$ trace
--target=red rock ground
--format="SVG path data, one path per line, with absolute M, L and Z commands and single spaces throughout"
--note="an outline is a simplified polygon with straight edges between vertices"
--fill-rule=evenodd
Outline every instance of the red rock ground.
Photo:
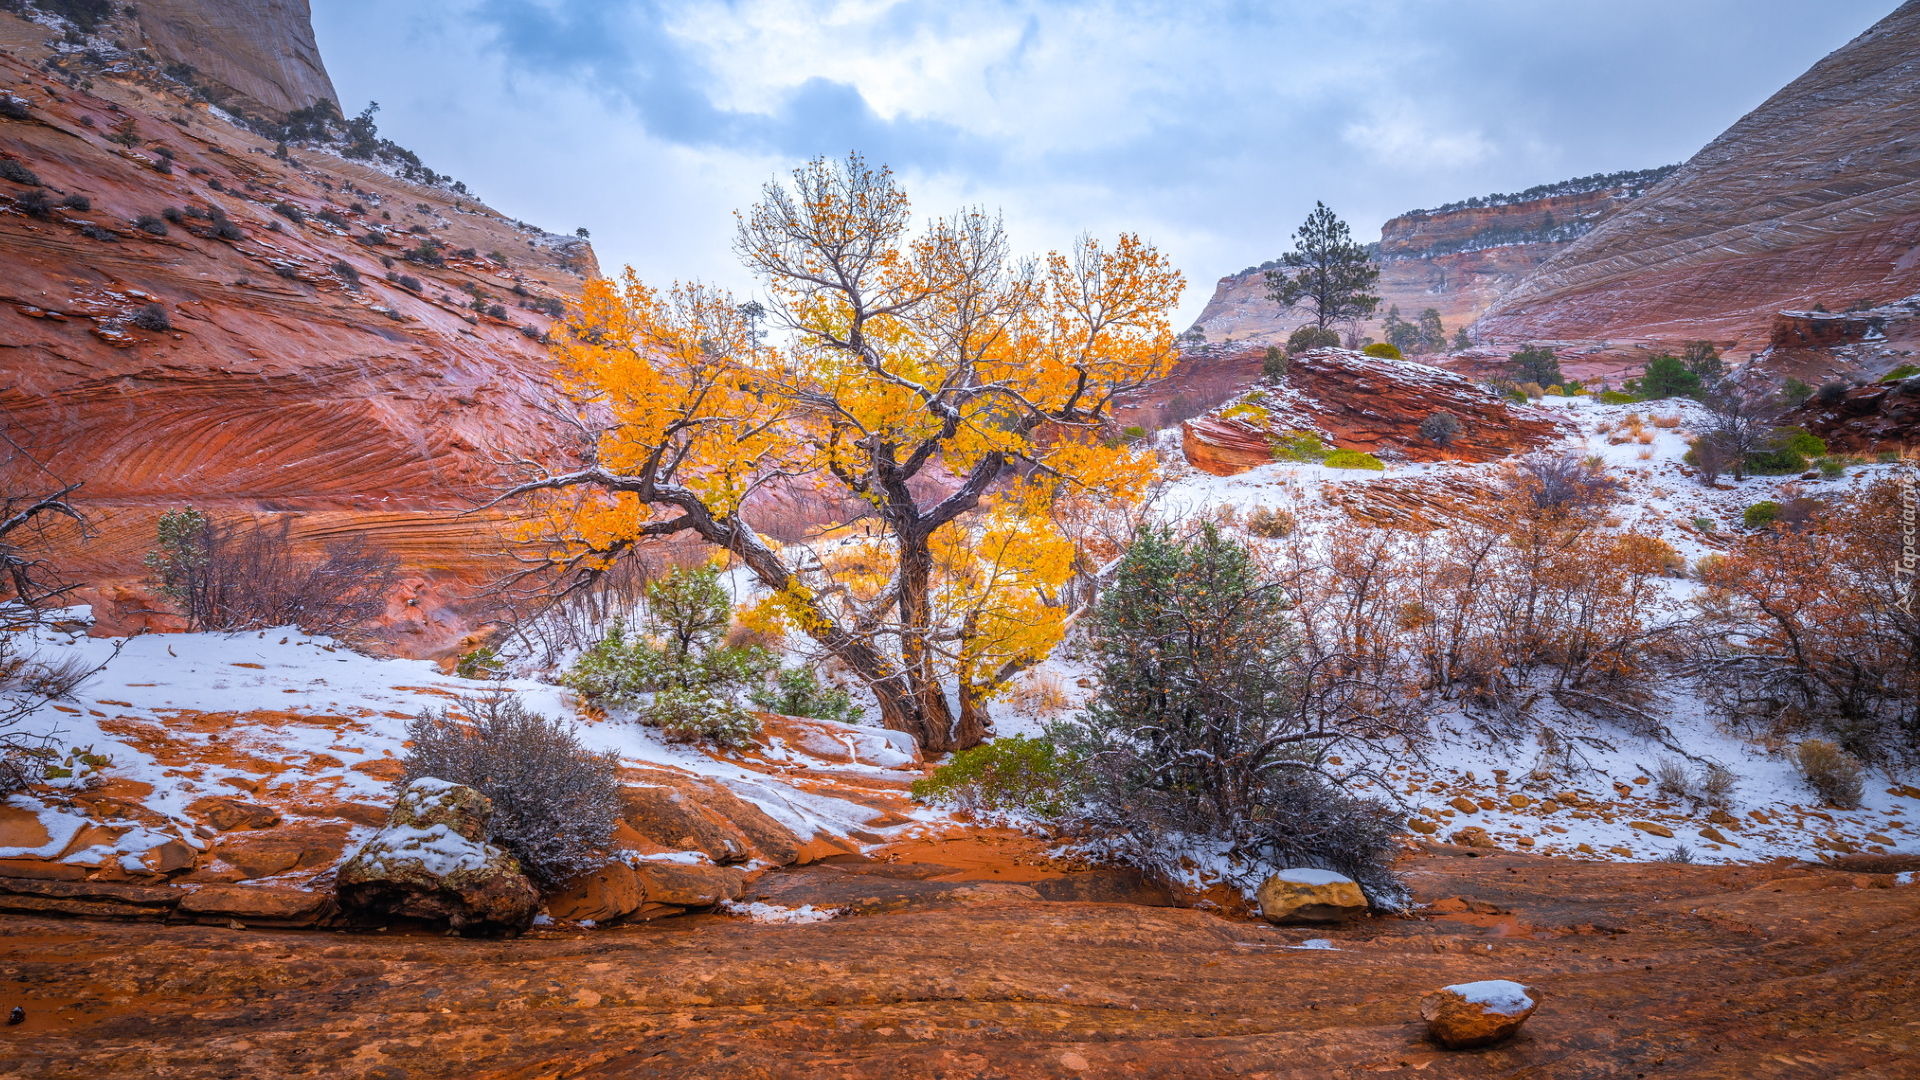
M 549 933 L 501 943 L 389 933 L 351 934 L 0 918 L 0 1007 L 25 1006 L 26 1023 L 0 1029 L 0 1077 L 581 1077 L 1320 1077 L 1911 1077 L 1920 1028 L 1920 886 L 1888 887 L 1891 877 L 1823 868 L 1596 865 L 1513 855 L 1474 859 L 1432 853 L 1406 865 L 1420 898 L 1441 910 L 1425 918 L 1365 920 L 1342 931 L 1280 931 L 1191 909 L 1004 898 L 946 898 L 809 926 L 764 926 L 721 916 L 694 916 L 610 931 Z M 1539 987 L 1544 1003 L 1514 1042 L 1482 1051 L 1442 1052 L 1424 1040 L 1418 998 L 1441 985 L 1497 976 Z M 1338 951 L 1284 949 L 1308 935 L 1333 939 Z

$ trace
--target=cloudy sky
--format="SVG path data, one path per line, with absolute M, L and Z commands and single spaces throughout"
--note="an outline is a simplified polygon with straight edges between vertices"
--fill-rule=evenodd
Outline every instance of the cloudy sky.
M 377 99 L 380 129 L 505 212 L 559 232 L 587 226 L 606 269 L 630 263 L 650 282 L 695 278 L 751 291 L 728 251 L 734 210 L 751 204 L 760 185 L 810 156 L 858 151 L 897 170 L 922 215 L 978 204 L 1003 210 L 1018 247 L 1044 251 L 1080 235 L 1139 231 L 1169 253 L 1189 278 L 1181 325 L 1200 310 L 1218 277 L 1277 255 L 1315 200 L 1324 200 L 1371 241 L 1386 218 L 1409 209 L 1586 174 L 1679 162 L 1807 67 L 1893 9 L 1896 0 L 1180 0 L 1082 3 L 1006 0 L 311 0 L 322 52 L 348 112 Z

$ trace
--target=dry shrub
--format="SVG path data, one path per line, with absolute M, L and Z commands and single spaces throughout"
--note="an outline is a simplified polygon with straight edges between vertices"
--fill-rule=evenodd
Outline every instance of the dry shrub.
M 1670 416 L 1663 416 L 1651 417 L 1649 421 L 1655 427 L 1667 430 L 1677 429 L 1682 422 L 1682 418 L 1678 413 Z
M 350 635 L 383 614 L 398 579 L 398 561 L 358 536 L 330 543 L 318 557 L 296 555 L 290 536 L 291 520 L 245 526 L 223 523 L 189 508 L 161 516 L 157 548 L 147 556 L 146 564 L 162 594 L 176 604 L 193 630 L 245 630 L 292 624 L 311 634 Z
M 1853 494 L 1809 508 L 1807 523 L 1799 529 L 1771 528 L 1737 536 L 1723 557 L 1701 560 L 1696 574 L 1712 590 L 1696 645 L 1697 669 L 1734 717 L 1762 728 L 1817 729 L 1853 756 L 1868 761 L 1920 757 L 1920 619 L 1903 607 L 1908 580 L 1892 572 L 1902 557 L 1901 480 L 1887 476 Z
M 1794 761 L 1802 776 L 1824 801 L 1839 808 L 1858 809 L 1863 791 L 1863 769 L 1858 761 L 1835 744 L 1821 739 L 1808 739 L 1801 742 L 1794 752 Z
M 1246 515 L 1244 527 L 1249 534 L 1259 537 L 1273 539 L 1281 539 L 1290 536 L 1297 527 L 1297 520 L 1293 514 L 1283 509 L 1266 507 L 1257 507 Z
M 579 743 L 572 725 L 534 713 L 511 694 L 498 693 L 480 697 L 462 697 L 450 709 L 426 710 L 407 726 L 410 745 L 400 786 L 425 776 L 476 788 L 493 802 L 488 839 L 514 854 L 531 879 L 552 887 L 600 865 L 619 810 L 618 755 L 590 753 Z
M 1660 794 L 1676 799 L 1689 799 L 1694 797 L 1694 787 L 1692 778 L 1683 764 L 1669 760 L 1661 760 L 1654 770 L 1656 789 Z
M 1008 703 L 1015 711 L 1038 718 L 1050 716 L 1060 713 L 1069 707 L 1070 701 L 1065 690 L 1057 676 L 1049 672 L 1035 672 L 1014 683 L 1008 691 Z

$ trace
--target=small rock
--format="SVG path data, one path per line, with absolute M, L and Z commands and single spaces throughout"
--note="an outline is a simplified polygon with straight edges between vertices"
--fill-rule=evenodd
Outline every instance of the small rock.
M 1408 820 L 1408 827 L 1415 832 L 1428 835 L 1436 833 L 1439 827 L 1436 823 L 1420 818 L 1413 818 Z
M 744 893 L 745 871 L 731 867 L 701 866 L 659 861 L 643 861 L 634 870 L 645 899 L 649 902 L 687 907 L 710 906 L 724 900 L 738 899 Z
M 1457 797 L 1449 801 L 1448 805 L 1462 813 L 1471 814 L 1478 812 L 1480 808 L 1478 804 L 1464 797 Z
M 1723 826 L 1737 827 L 1739 820 L 1722 808 L 1716 808 L 1708 814 L 1708 821 L 1714 825 Z
M 1499 848 L 1490 834 L 1484 828 L 1477 826 L 1468 826 L 1453 833 L 1450 838 L 1453 843 L 1471 848 L 1494 849 Z
M 1643 821 L 1630 821 L 1627 827 L 1663 838 L 1672 838 L 1674 834 L 1671 828 L 1656 823 Z
M 1706 826 L 1699 830 L 1698 835 L 1713 842 L 1737 847 L 1741 846 L 1732 841 L 1719 831 L 1711 826 Z
M 1533 801 L 1530 796 L 1520 793 L 1516 793 L 1508 796 L 1508 802 L 1511 807 L 1517 809 L 1523 809 L 1531 805 Z
M 1541 801 L 1540 805 L 1541 814 L 1551 814 L 1556 812 L 1561 808 L 1559 802 L 1553 799 L 1549 799 Z
M 1576 846 L 1576 851 L 1585 854 L 1596 854 L 1595 850 L 1589 843 L 1581 843 Z
M 1608 849 L 1609 853 L 1625 858 L 1630 858 L 1633 854 L 1631 848 L 1621 845 L 1616 845 Z
M 1490 980 L 1449 986 L 1427 995 L 1421 1002 L 1421 1017 L 1427 1021 L 1430 1035 L 1435 1042 L 1446 1049 L 1464 1049 L 1491 1045 L 1512 1036 L 1537 1008 L 1540 996 L 1538 992 L 1522 984 L 1504 980 Z
M 1257 890 L 1256 897 L 1263 918 L 1277 925 L 1338 922 L 1364 913 L 1369 906 L 1365 895 L 1352 879 L 1331 871 L 1309 868 L 1291 868 L 1282 870 L 1268 877 Z
M 23 1023 L 26 1017 L 25 1009 L 20 1006 L 15 1006 L 11 1010 L 8 1016 L 7 1023 L 9 1026 Z
M 280 824 L 282 816 L 271 808 L 232 799 L 218 798 L 207 800 L 201 805 L 193 808 L 208 822 L 221 831 L 230 831 L 242 829 L 264 829 Z

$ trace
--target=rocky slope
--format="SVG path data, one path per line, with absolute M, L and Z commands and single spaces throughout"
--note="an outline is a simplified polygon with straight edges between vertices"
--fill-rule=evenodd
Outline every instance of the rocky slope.
M 1382 272 L 1380 317 L 1395 305 L 1409 321 L 1429 307 L 1438 310 L 1449 332 L 1470 322 L 1531 271 L 1613 214 L 1666 172 L 1653 170 L 1546 185 L 1517 196 L 1479 197 L 1429 211 L 1413 211 L 1385 222 L 1375 253 Z M 1302 311 L 1283 311 L 1267 297 L 1263 268 L 1252 268 L 1219 280 L 1212 298 L 1195 323 L 1210 341 L 1265 342 L 1283 339 L 1306 318 Z M 1366 332 L 1379 336 L 1377 318 Z
M 416 656 L 450 647 L 471 625 L 464 598 L 491 573 L 485 554 L 499 545 L 489 522 L 454 516 L 498 478 L 492 457 L 552 443 L 550 421 L 537 407 L 552 398 L 540 335 L 595 263 L 587 244 L 512 221 L 457 191 L 402 181 L 377 168 L 313 149 L 275 158 L 275 143 L 221 120 L 196 94 L 135 55 L 95 59 L 48 40 L 46 28 L 0 12 L 0 89 L 25 106 L 23 118 L 0 118 L 0 153 L 12 166 L 0 183 L 0 394 L 10 437 L 30 454 L 13 458 L 7 483 L 24 491 L 72 480 L 98 535 L 59 553 L 61 565 L 86 580 L 104 632 L 140 624 L 154 605 L 141 589 L 141 562 L 159 512 L 188 503 L 225 514 L 286 517 L 298 546 L 360 533 L 401 557 L 408 580 L 391 608 L 397 648 Z
M 1881 22 L 1823 60 L 1712 141 L 1660 187 L 1538 267 L 1475 323 L 1475 337 L 1497 342 L 1713 339 L 1742 352 L 1766 345 L 1774 315 L 1782 309 L 1845 308 L 1864 298 L 1881 301 L 1920 291 L 1920 47 L 1920 4 L 1909 0 Z
M 1284 383 L 1251 392 L 1182 425 L 1182 446 L 1187 462 L 1205 472 L 1227 477 L 1273 461 L 1272 440 L 1294 432 L 1311 432 L 1332 446 L 1420 461 L 1493 461 L 1552 440 L 1564 433 L 1562 424 L 1546 412 L 1514 404 L 1453 372 L 1417 363 L 1377 358 L 1345 350 L 1321 349 L 1290 359 Z M 1453 413 L 1462 425 L 1458 438 L 1444 449 L 1420 435 L 1417 428 L 1427 417 L 1441 411 Z M 1250 378 L 1258 373 L 1262 349 L 1242 352 L 1238 359 Z

